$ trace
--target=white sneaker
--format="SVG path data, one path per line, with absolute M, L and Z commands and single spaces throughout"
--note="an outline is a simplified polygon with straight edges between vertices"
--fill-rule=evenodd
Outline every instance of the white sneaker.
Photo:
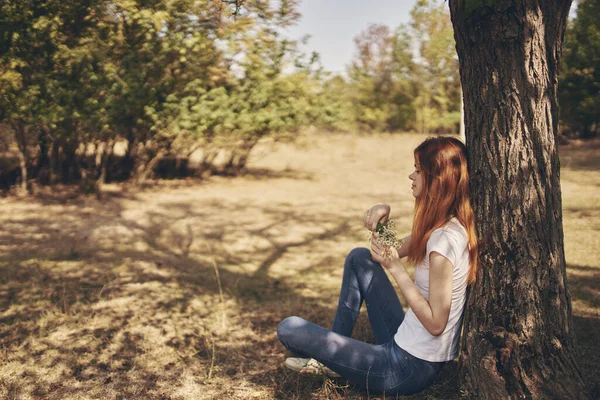
M 310 360 L 310 358 L 288 357 L 285 361 L 284 365 L 290 369 L 299 372 L 307 365 Z
M 312 358 L 304 358 L 288 357 L 285 362 L 285 366 L 295 371 L 302 373 L 319 374 L 323 374 L 333 378 L 342 376 L 337 373 L 316 360 Z

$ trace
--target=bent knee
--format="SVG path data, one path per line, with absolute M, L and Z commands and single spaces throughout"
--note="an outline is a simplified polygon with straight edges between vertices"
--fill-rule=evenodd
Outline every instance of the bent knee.
M 284 340 L 290 337 L 297 328 L 301 326 L 305 321 L 301 318 L 296 316 L 292 316 L 285 319 L 278 325 L 277 330 L 277 335 L 280 341 Z
M 351 250 L 348 255 L 347 258 L 351 258 L 357 260 L 367 260 L 371 261 L 372 260 L 371 256 L 370 251 L 368 248 L 362 247 L 358 247 Z

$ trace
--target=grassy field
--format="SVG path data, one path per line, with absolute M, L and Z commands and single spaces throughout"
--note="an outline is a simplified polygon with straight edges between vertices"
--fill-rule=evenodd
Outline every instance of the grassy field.
M 112 186 L 106 200 L 70 195 L 70 188 L 56 189 L 28 199 L 0 198 L 0 398 L 13 399 L 284 399 L 361 398 L 366 396 L 343 382 L 296 374 L 281 367 L 286 353 L 274 334 L 278 323 L 287 316 L 298 315 L 327 327 L 332 323 L 344 259 L 350 249 L 367 244 L 361 218 L 365 208 L 377 202 L 390 202 L 399 232 L 409 232 L 413 205 L 408 176 L 412 167 L 412 149 L 423 138 L 416 135 L 380 135 L 367 137 L 326 135 L 303 137 L 297 145 L 263 145 L 255 150 L 248 173 L 236 179 L 216 177 L 203 181 L 164 181 L 142 191 L 133 191 L 124 186 Z M 565 243 L 580 364 L 590 384 L 599 384 L 600 356 L 595 344 L 600 322 L 600 144 L 574 143 L 561 148 Z M 447 369 L 442 380 L 414 399 L 458 397 L 454 368 Z M 356 338 L 373 340 L 364 314 L 355 331 Z

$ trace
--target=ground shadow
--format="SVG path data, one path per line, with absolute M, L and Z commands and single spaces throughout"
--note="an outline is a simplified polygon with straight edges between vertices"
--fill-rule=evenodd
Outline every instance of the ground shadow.
M 69 199 L 67 206 L 56 199 L 45 203 L 32 199 L 31 214 L 4 217 L 0 243 L 0 310 L 0 346 L 7 351 L 0 356 L 5 365 L 20 364 L 13 379 L 0 378 L 0 389 L 52 399 L 76 394 L 81 384 L 98 390 L 98 396 L 118 394 L 127 397 L 179 398 L 174 390 L 191 376 L 209 392 L 222 397 L 244 398 L 244 390 L 264 388 L 279 398 L 300 398 L 313 396 L 359 398 L 364 394 L 345 382 L 291 374 L 280 366 L 285 354 L 275 335 L 276 325 L 288 315 L 297 314 L 328 328 L 335 310 L 337 292 L 311 294 L 313 276 L 323 276 L 341 268 L 345 253 L 314 257 L 291 275 L 272 270 L 290 255 L 337 242 L 363 242 L 363 233 L 345 213 L 309 212 L 282 203 L 259 207 L 246 201 L 203 199 L 163 203 L 132 218 L 122 201 L 135 201 L 137 196 L 114 196 L 101 203 L 80 198 Z M 594 354 L 595 334 L 598 330 L 598 318 L 574 315 L 575 331 L 588 370 L 598 370 L 598 359 L 587 355 Z M 458 398 L 456 365 L 452 363 L 429 390 L 412 398 Z M 572 298 L 598 308 L 597 278 L 569 276 Z M 364 314 L 354 336 L 367 342 L 373 340 Z M 285 236 L 285 224 L 306 226 L 306 231 L 294 237 Z M 594 272 L 594 266 L 568 266 L 577 271 Z M 265 215 L 264 223 L 261 218 L 243 219 L 243 215 Z M 57 377 L 42 376 L 51 370 L 59 371 Z M 241 381 L 249 383 L 246 389 L 238 387 Z
M 600 139 L 592 139 L 588 140 L 572 140 L 569 144 L 559 146 L 559 153 L 561 165 L 561 168 L 567 168 L 575 170 L 592 171 L 596 171 L 600 170 L 600 157 L 598 157 L 600 149 Z
M 179 355 L 175 361 L 165 358 L 161 380 L 173 378 L 192 365 L 201 376 L 206 376 L 206 369 L 216 365 L 213 376 L 236 376 L 268 370 L 281 362 L 282 348 L 274 335 L 277 324 L 291 313 L 303 314 L 324 325 L 328 325 L 333 315 L 333 306 L 318 298 L 304 296 L 301 290 L 311 285 L 293 284 L 286 279 L 269 276 L 269 268 L 291 249 L 308 246 L 317 241 L 356 239 L 357 233 L 348 227 L 348 220 L 344 216 L 307 214 L 289 207 L 274 206 L 260 211 L 247 204 L 207 202 L 205 206 L 245 213 L 263 212 L 274 217 L 275 223 L 301 221 L 321 228 L 294 240 L 279 240 L 276 233 L 269 233 L 269 224 L 256 228 L 241 222 L 234 226 L 236 232 L 244 231 L 251 236 L 262 236 L 271 246 L 247 251 L 230 251 L 220 242 L 233 225 L 208 223 L 215 214 L 195 211 L 188 203 L 170 203 L 166 211 L 148 211 L 143 222 L 123 218 L 124 211 L 115 198 L 92 208 L 76 200 L 67 208 L 52 210 L 49 215 L 6 218 L 0 242 L 0 284 L 0 304 L 6 312 L 0 315 L 0 343 L 4 349 L 20 348 L 4 361 L 22 363 L 21 390 L 43 397 L 64 395 L 76 390 L 77 382 L 98 385 L 107 382 L 121 394 L 156 396 L 160 391 L 157 385 L 158 367 L 146 365 L 141 359 L 145 353 L 143 336 L 153 332 Z M 31 362 L 49 362 L 63 370 L 62 379 L 46 383 Z M 239 340 L 223 340 L 238 323 L 251 329 Z M 250 380 L 256 385 L 272 386 L 273 376 Z M 234 270 L 248 263 L 259 265 L 252 273 Z M 202 226 L 184 225 L 189 219 L 208 222 Z M 222 330 L 217 329 L 221 315 L 228 319 Z M 50 338 L 59 335 L 68 342 L 57 342 Z M 227 312 L 229 305 L 236 307 L 235 316 Z M 181 324 L 173 333 L 167 326 Z M 201 329 L 188 324 L 188 320 L 197 322 Z M 212 248 L 202 246 L 203 242 L 211 243 Z M 55 207 L 55 200 L 44 207 Z M 20 244 L 17 238 L 28 238 Z M 95 356 L 78 357 L 82 353 Z M 2 382 L 8 388 L 12 382 Z M 210 346 L 207 337 L 214 341 Z

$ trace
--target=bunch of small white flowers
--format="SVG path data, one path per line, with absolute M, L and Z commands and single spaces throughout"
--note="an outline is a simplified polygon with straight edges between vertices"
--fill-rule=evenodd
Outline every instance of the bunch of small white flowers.
M 375 230 L 379 235 L 377 242 L 380 245 L 384 247 L 384 251 L 383 258 L 391 258 L 391 248 L 397 248 L 403 245 L 404 239 L 398 237 L 394 229 L 395 225 L 394 220 L 391 219 L 384 223 L 378 223 Z M 368 247 L 370 248 L 373 234 L 373 231 L 369 230 L 367 234 L 368 243 Z

